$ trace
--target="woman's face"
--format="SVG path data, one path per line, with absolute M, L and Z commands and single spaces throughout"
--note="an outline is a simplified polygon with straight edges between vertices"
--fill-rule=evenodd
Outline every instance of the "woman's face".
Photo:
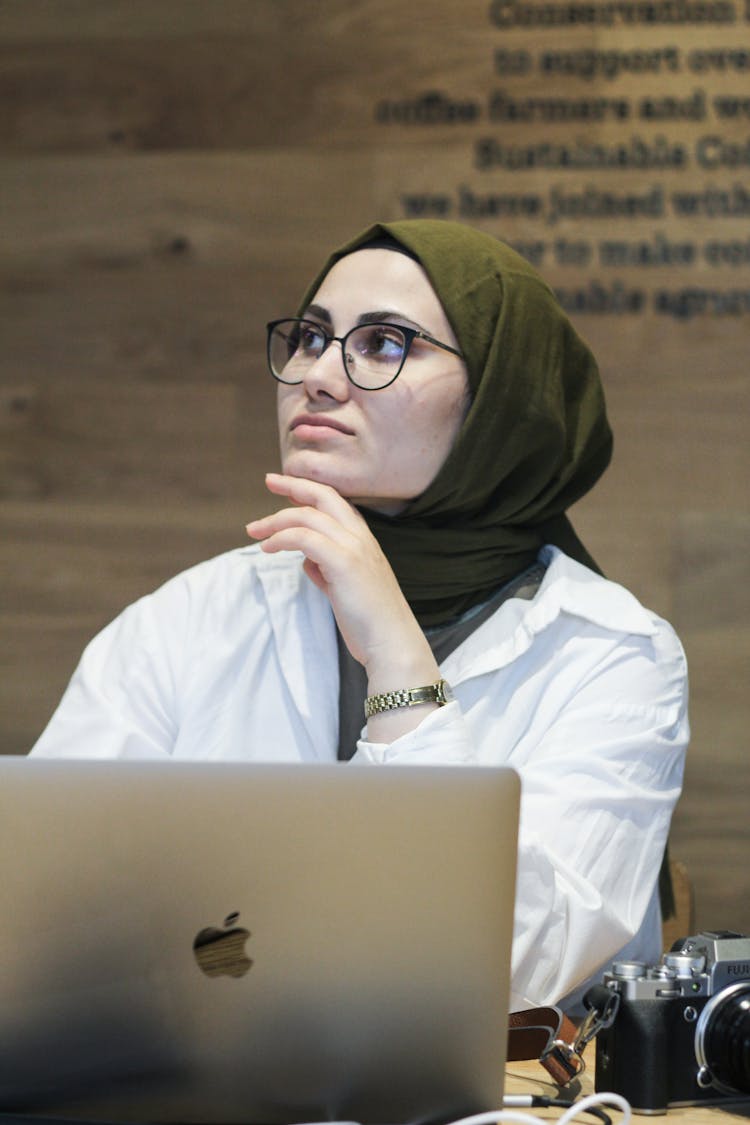
M 362 390 L 350 383 L 343 366 L 341 346 L 334 341 L 308 370 L 302 384 L 278 386 L 278 415 L 283 473 L 328 484 L 356 504 L 393 515 L 426 489 L 442 465 L 465 417 L 470 399 L 464 362 L 457 356 L 416 338 L 400 373 L 393 384 L 375 391 Z M 304 316 L 321 324 L 330 334 L 341 337 L 364 317 L 416 328 L 455 348 L 459 348 L 444 311 L 421 266 L 406 255 L 381 248 L 358 250 L 338 261 L 326 275 Z

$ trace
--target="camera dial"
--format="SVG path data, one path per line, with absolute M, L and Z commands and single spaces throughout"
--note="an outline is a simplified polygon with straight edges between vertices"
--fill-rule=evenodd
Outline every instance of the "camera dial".
M 689 977 L 693 975 L 698 975 L 704 971 L 706 966 L 706 960 L 705 955 L 694 955 L 683 953 L 668 953 L 663 956 L 664 964 L 673 969 L 676 975 L 680 977 Z
M 618 961 L 613 964 L 612 971 L 612 975 L 616 978 L 637 980 L 644 975 L 647 967 L 645 962 L 635 961 Z

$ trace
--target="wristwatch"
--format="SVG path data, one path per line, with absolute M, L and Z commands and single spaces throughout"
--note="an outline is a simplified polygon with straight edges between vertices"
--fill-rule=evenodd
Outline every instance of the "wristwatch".
M 435 703 L 439 706 L 443 706 L 454 698 L 451 686 L 442 678 L 432 685 L 414 688 L 394 690 L 379 694 L 368 696 L 365 701 L 365 717 L 369 718 L 379 713 L 395 709 L 426 703 Z

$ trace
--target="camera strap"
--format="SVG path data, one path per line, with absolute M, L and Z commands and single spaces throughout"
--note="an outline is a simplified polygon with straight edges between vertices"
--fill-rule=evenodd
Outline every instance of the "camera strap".
M 512 1012 L 509 1017 L 508 1049 L 507 1060 L 511 1062 L 523 1060 L 538 1059 L 558 1086 L 565 1086 L 584 1070 L 583 1058 L 575 1051 L 575 1043 L 578 1032 L 572 1021 L 557 1007 L 548 1006 Z
M 557 1085 L 563 1087 L 582 1074 L 585 1068 L 583 1053 L 587 1045 L 599 1031 L 611 1025 L 616 1014 L 620 996 L 602 985 L 595 985 L 583 996 L 587 1013 L 579 1027 L 557 1007 L 550 1006 L 511 1012 L 509 1018 L 508 1051 L 507 1058 L 508 1062 L 532 1059 L 538 1059 Z

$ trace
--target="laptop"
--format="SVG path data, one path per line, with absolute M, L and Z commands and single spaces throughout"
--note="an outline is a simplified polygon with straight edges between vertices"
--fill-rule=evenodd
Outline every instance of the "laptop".
M 369 1123 L 442 1121 L 501 1106 L 506 1048 L 509 970 L 513 915 L 519 782 L 513 770 L 493 768 L 57 760 L 0 757 L 0 1112 L 91 1121 L 246 1125 L 339 1120 Z

